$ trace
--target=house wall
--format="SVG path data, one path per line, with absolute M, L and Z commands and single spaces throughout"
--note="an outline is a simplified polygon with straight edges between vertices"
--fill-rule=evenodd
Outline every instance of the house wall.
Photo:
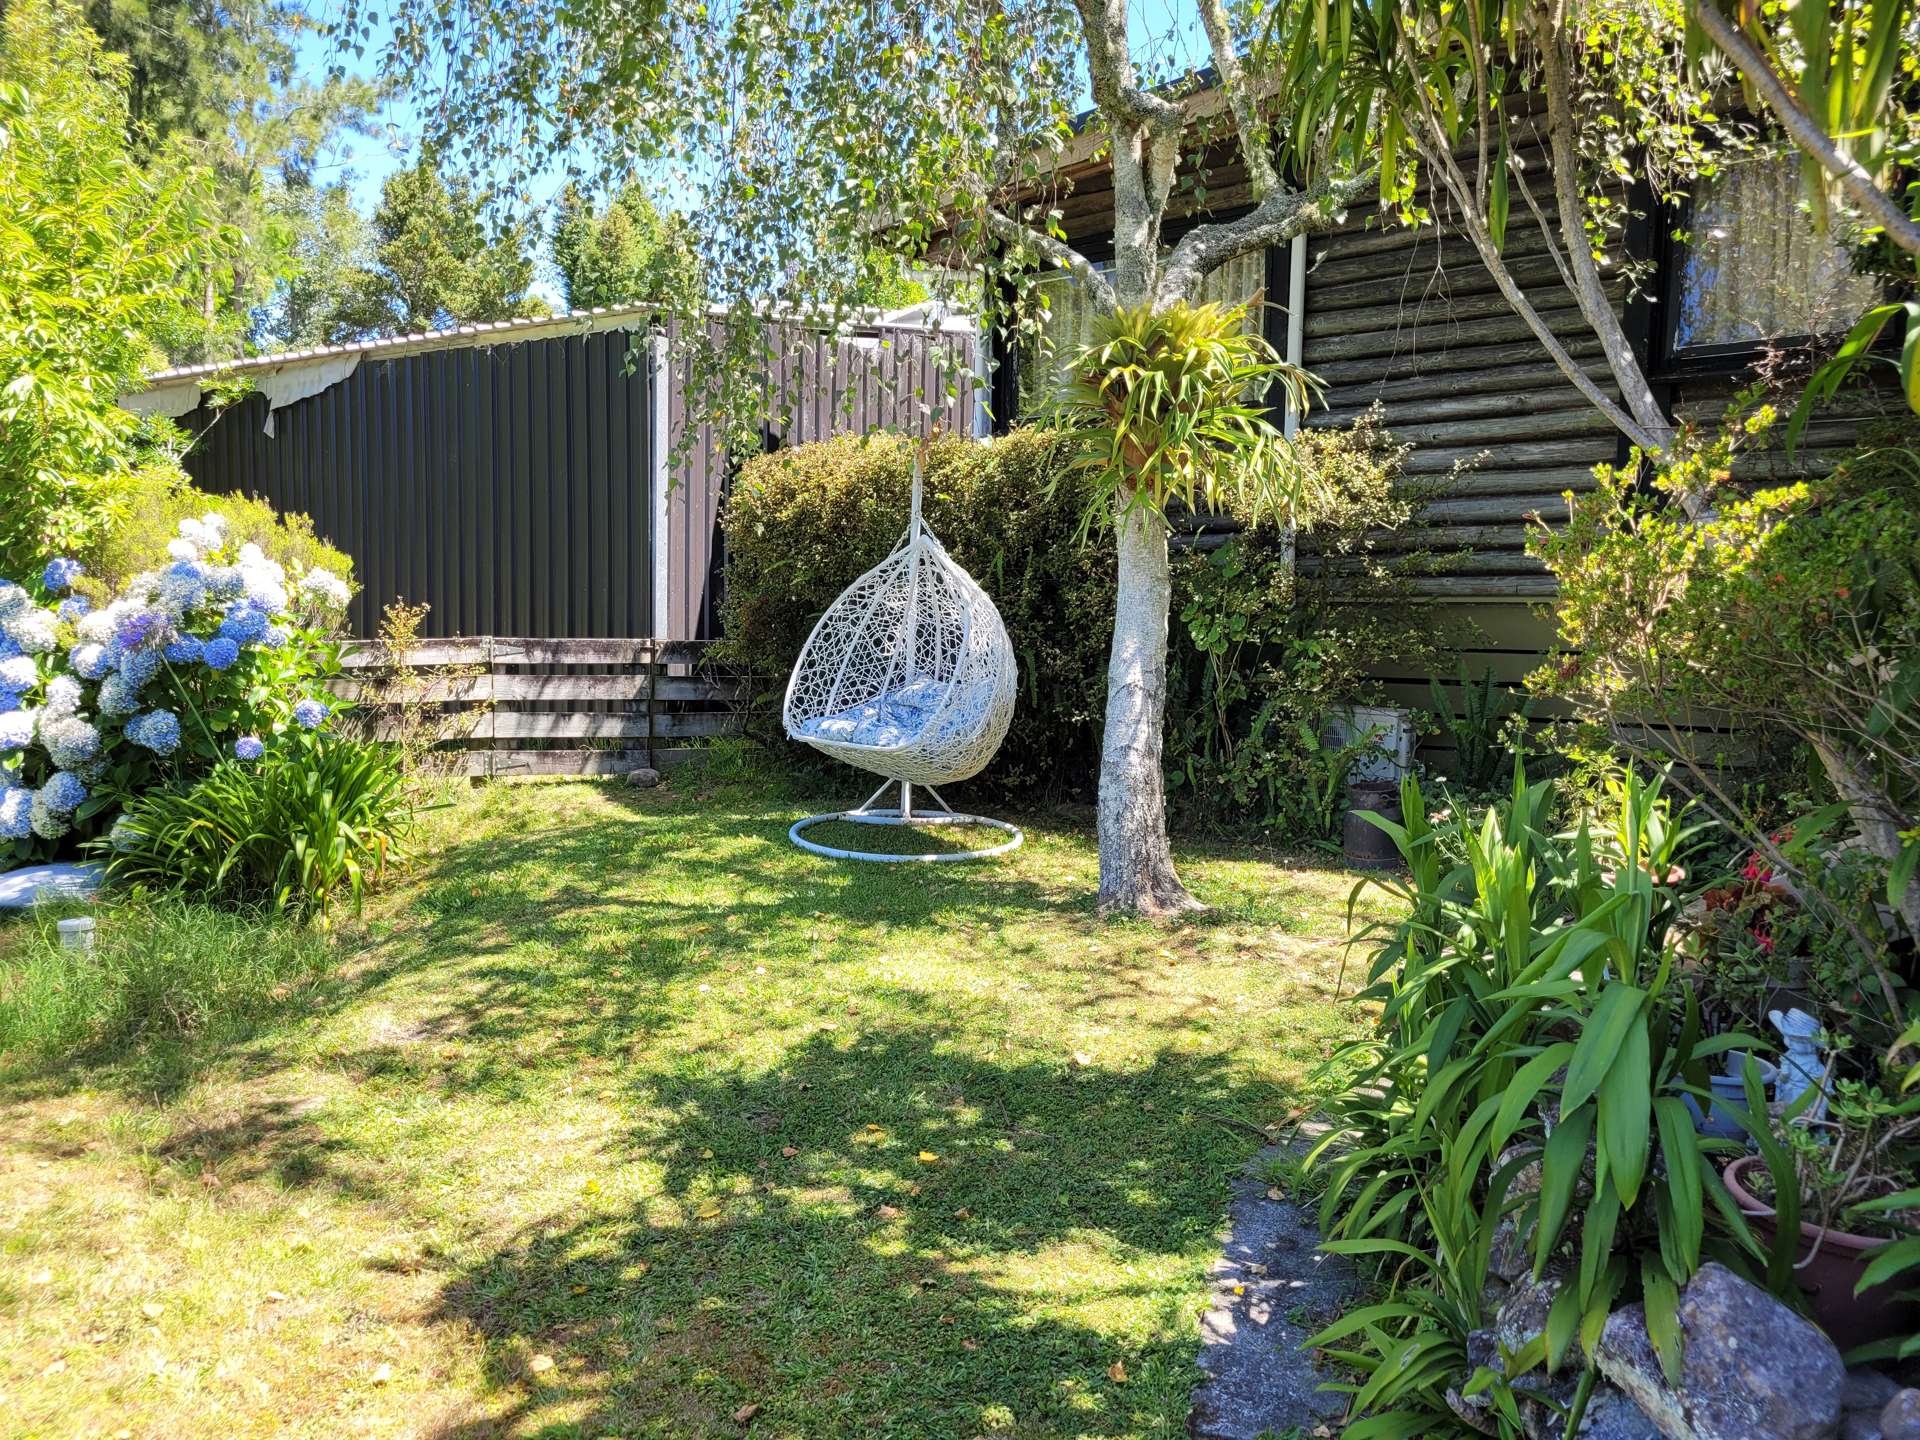
M 1566 516 L 1565 494 L 1592 491 L 1594 465 L 1624 459 L 1623 440 L 1551 361 L 1497 288 L 1467 238 L 1440 224 L 1408 229 L 1363 200 L 1339 229 L 1308 241 L 1308 269 L 1301 297 L 1271 283 L 1268 300 L 1304 310 L 1303 364 L 1328 383 L 1324 404 L 1305 420 L 1311 426 L 1343 426 L 1378 402 L 1390 432 L 1414 447 L 1407 467 L 1413 484 L 1445 486 L 1425 505 L 1418 528 L 1394 542 L 1446 558 L 1415 586 L 1431 606 L 1429 621 L 1476 681 L 1488 671 L 1515 693 L 1557 646 L 1553 579 L 1523 552 L 1528 529 Z M 1611 392 L 1612 379 L 1522 195 L 1515 192 L 1505 253 L 1516 279 L 1586 373 Z M 1790 463 L 1778 447 L 1739 460 L 1735 476 L 1756 483 L 1826 472 L 1838 452 L 1858 442 L 1862 422 L 1890 409 L 1887 390 L 1867 390 L 1825 410 L 1808 428 L 1798 457 Z M 1221 141 L 1196 149 L 1182 164 L 1180 186 L 1170 210 L 1170 236 L 1199 215 L 1228 216 L 1251 201 L 1232 143 Z M 1048 194 L 1069 237 L 1096 259 L 1111 248 L 1111 175 L 1089 162 L 1054 181 Z M 1727 374 L 1656 371 L 1658 391 L 1678 420 L 1717 422 L 1741 381 Z M 1432 679 L 1458 712 L 1457 667 L 1450 661 L 1438 676 L 1385 666 L 1376 674 L 1389 701 L 1423 710 L 1432 706 Z M 1631 301 L 1623 276 L 1612 289 L 1630 330 L 1652 335 L 1659 321 L 1657 293 Z M 1544 154 L 1521 155 L 1534 177 L 1535 199 L 1549 215 L 1553 205 Z M 1217 543 L 1219 527 L 1205 523 L 1175 543 Z M 1428 739 L 1422 755 L 1444 767 L 1445 745 Z M 1553 718 L 1560 707 L 1543 700 L 1532 709 L 1536 721 Z M 1310 535 L 1302 543 L 1302 565 L 1317 564 Z M 1269 258 L 1269 277 L 1286 274 L 1278 254 Z M 1658 243 L 1648 240 L 1648 259 L 1661 260 Z M 1701 717 L 1700 730 L 1713 734 L 1713 717 Z M 1278 345 L 1284 327 L 1269 326 Z

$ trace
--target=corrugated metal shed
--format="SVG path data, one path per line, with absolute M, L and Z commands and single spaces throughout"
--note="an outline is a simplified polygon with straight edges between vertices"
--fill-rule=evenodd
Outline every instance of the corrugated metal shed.
M 718 518 L 731 468 L 717 428 L 702 421 L 687 396 L 685 368 L 670 350 L 679 322 L 656 335 L 648 307 L 635 306 L 384 339 L 163 372 L 128 407 L 175 416 L 195 440 L 185 468 L 209 492 L 255 494 L 283 511 L 310 515 L 318 532 L 353 557 L 361 589 L 349 618 L 356 633 L 370 634 L 393 599 L 431 606 L 423 634 L 711 639 L 725 564 Z M 949 394 L 943 376 L 976 367 L 970 327 L 866 324 L 834 332 L 776 321 L 763 430 L 773 444 L 795 444 L 848 430 L 975 431 L 977 401 L 963 387 Z M 255 380 L 258 390 L 223 410 L 204 404 L 201 385 L 231 374 Z

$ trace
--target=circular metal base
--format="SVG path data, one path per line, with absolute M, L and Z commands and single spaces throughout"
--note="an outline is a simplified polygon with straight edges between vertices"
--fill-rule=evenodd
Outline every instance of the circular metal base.
M 988 817 L 944 811 L 916 812 L 906 816 L 895 808 L 830 812 L 808 816 L 794 823 L 789 831 L 789 839 L 801 848 L 826 857 L 882 863 L 916 863 L 966 861 L 991 857 L 1012 851 L 1023 843 L 1023 832 L 1011 823 Z M 827 846 L 807 838 L 802 832 L 815 824 L 835 820 L 863 824 L 896 826 L 968 824 L 992 828 L 1008 833 L 1012 838 L 996 846 L 966 851 L 913 854 L 856 851 Z

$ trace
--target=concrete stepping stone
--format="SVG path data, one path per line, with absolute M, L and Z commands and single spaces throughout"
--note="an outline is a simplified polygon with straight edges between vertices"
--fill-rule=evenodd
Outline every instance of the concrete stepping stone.
M 61 863 L 24 866 L 0 874 L 0 909 L 26 909 L 42 901 L 91 899 L 97 892 L 104 872 L 99 865 L 88 863 L 75 864 Z
M 1188 1434 L 1201 1440 L 1251 1440 L 1287 1434 L 1294 1426 L 1310 1437 L 1319 1425 L 1334 1431 L 1347 1397 L 1318 1389 L 1330 1376 L 1316 1369 L 1300 1343 L 1337 1316 L 1356 1293 L 1356 1281 L 1349 1261 L 1318 1251 L 1319 1232 L 1312 1211 L 1286 1200 L 1273 1200 L 1256 1172 L 1285 1151 L 1275 1146 L 1260 1153 L 1235 1185 L 1224 1252 L 1212 1268 L 1210 1305 L 1201 1320 L 1201 1367 L 1207 1376 L 1193 1392 Z

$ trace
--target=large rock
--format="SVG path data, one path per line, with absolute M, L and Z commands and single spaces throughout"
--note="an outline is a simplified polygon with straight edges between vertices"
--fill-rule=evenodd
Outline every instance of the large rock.
M 1606 1323 L 1596 1355 L 1601 1372 L 1637 1404 L 1670 1440 L 1832 1440 L 1839 1429 L 1846 1372 L 1838 1353 L 1825 1334 L 1772 1297 L 1715 1263 L 1703 1266 L 1681 1293 L 1678 1316 L 1685 1345 L 1680 1385 L 1668 1386 L 1646 1327 L 1643 1308 L 1636 1304 L 1615 1312 Z
M 1520 1378 L 1515 1387 L 1521 1398 L 1519 1408 L 1523 1429 L 1530 1440 L 1564 1440 L 1564 1410 L 1576 1397 L 1583 1361 L 1576 1351 L 1556 1375 L 1549 1376 L 1542 1368 Z M 1581 1440 L 1662 1440 L 1658 1428 L 1624 1393 L 1602 1379 L 1592 1391 L 1579 1433 Z M 1457 1386 L 1445 1392 L 1448 1405 L 1464 1422 L 1491 1436 L 1500 1433 L 1491 1401 L 1484 1392 L 1467 1398 Z M 1470 1373 L 1484 1366 L 1498 1372 L 1505 1371 L 1497 1341 L 1492 1331 L 1476 1331 L 1468 1336 L 1467 1355 Z M 1540 1396 L 1555 1403 L 1546 1405 L 1527 1396 Z
M 1920 1389 L 1902 1389 L 1890 1399 L 1880 1414 L 1879 1423 L 1883 1440 L 1920 1440 Z

